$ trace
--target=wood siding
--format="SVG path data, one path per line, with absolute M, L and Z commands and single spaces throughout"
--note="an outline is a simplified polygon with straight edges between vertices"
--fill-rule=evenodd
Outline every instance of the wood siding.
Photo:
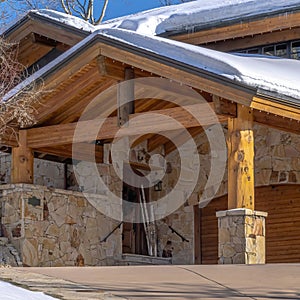
M 265 211 L 269 214 L 266 220 L 266 262 L 271 263 L 300 262 L 300 185 L 284 185 L 280 186 L 272 186 L 255 188 L 255 209 L 259 211 Z M 202 264 L 216 264 L 218 255 L 218 228 L 217 224 L 216 211 L 227 209 L 227 195 L 213 200 L 208 206 L 202 209 L 201 220 L 201 232 L 202 230 L 201 244 Z

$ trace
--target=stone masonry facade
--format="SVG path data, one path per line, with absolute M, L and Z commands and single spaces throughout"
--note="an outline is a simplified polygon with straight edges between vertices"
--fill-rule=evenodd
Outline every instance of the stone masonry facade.
M 219 264 L 261 264 L 265 263 L 265 239 L 266 235 L 265 224 L 265 218 L 267 217 L 267 213 L 263 212 L 253 211 L 249 209 L 234 209 L 230 210 L 217 212 L 216 215 L 218 219 L 218 238 L 219 242 L 218 249 Z
M 116 226 L 118 222 L 107 218 L 82 196 L 82 187 L 78 185 L 71 166 L 60 163 L 49 162 L 35 159 L 35 167 L 34 186 L 22 185 L 10 185 L 10 155 L 5 154 L 0 157 L 0 178 L 2 185 L 2 222 L 7 235 L 22 254 L 24 264 L 33 265 L 75 265 L 83 256 L 84 264 L 89 265 L 113 264 L 122 255 L 122 231 L 118 228 L 106 244 L 99 245 L 99 241 Z M 210 169 L 211 148 L 203 133 L 195 137 L 201 165 L 198 183 L 191 195 L 186 197 L 188 193 L 187 188 L 183 185 L 177 194 L 177 198 L 182 198 L 184 203 L 168 216 L 157 221 L 158 243 L 158 255 L 161 256 L 164 248 L 171 242 L 172 246 L 173 263 L 184 264 L 194 264 L 194 234 L 193 205 L 197 205 L 202 194 Z M 300 140 L 299 136 L 282 132 L 262 126 L 255 125 L 254 131 L 255 139 L 255 186 L 283 184 L 300 184 Z M 154 202 L 170 192 L 176 184 L 183 161 L 185 166 L 184 172 L 189 175 L 189 170 L 194 168 L 194 162 L 187 157 L 179 158 L 178 152 L 174 151 L 167 158 L 168 163 L 166 173 L 162 178 L 162 191 L 155 191 L 152 186 L 150 190 L 150 200 Z M 109 189 L 119 197 L 122 193 L 122 183 L 113 170 L 112 165 L 100 164 L 99 173 Z M 97 194 L 102 199 L 109 202 L 90 171 L 89 166 L 85 163 L 82 169 L 85 179 L 85 187 L 88 193 Z M 150 153 L 147 152 L 147 144 L 143 143 L 131 152 L 131 160 L 144 164 L 149 162 L 149 157 L 154 154 L 163 155 L 164 151 L 163 146 Z M 215 197 L 227 195 L 227 171 L 225 170 L 224 176 Z M 170 230 L 169 225 L 184 236 L 189 242 L 184 241 Z M 68 220 L 65 215 L 70 208 L 75 217 L 70 216 Z M 73 234 L 80 237 L 80 245 L 72 239 Z M 92 227 L 94 239 L 86 233 Z M 32 252 L 36 251 L 38 259 L 34 260 Z M 84 203 L 83 207 L 74 203 Z M 226 127 L 224 133 L 226 137 Z M 60 220 L 57 214 L 61 216 Z
M 117 226 L 118 222 L 108 218 L 102 214 L 89 203 L 81 193 L 56 189 L 50 189 L 42 186 L 24 184 L 6 185 L 1 186 L 2 198 L 2 232 L 19 251 L 24 266 L 52 266 L 113 265 L 120 258 L 122 245 L 120 228 L 118 229 L 105 241 L 102 240 Z M 110 202 L 103 196 L 94 195 L 95 201 L 105 201 L 108 207 Z

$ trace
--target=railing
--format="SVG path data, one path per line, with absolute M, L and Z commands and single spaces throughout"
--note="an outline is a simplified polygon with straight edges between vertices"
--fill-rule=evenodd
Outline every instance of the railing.
M 105 242 L 106 242 L 109 237 L 119 228 L 120 228 L 123 223 L 123 221 L 119 223 L 106 237 L 100 241 L 100 243 Z
M 171 233 L 174 233 L 182 239 L 182 242 L 189 242 L 189 240 L 187 239 L 172 227 L 169 225 L 168 224 L 169 229 L 173 232 Z

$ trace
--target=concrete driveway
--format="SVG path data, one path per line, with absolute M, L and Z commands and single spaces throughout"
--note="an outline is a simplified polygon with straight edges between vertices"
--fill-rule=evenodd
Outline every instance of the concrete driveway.
M 115 267 L 84 267 L 74 268 L 70 267 L 56 268 L 26 268 L 18 269 L 18 271 L 40 274 L 66 280 L 118 296 L 124 299 L 240 299 L 300 299 L 300 264 L 275 264 L 273 265 L 225 265 L 171 266 L 137 266 Z M 89 299 L 87 296 L 82 299 Z

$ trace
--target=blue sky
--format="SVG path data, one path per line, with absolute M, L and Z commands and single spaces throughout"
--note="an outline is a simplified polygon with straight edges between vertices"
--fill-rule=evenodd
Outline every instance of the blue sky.
M 107 11 L 106 18 L 107 19 L 115 18 L 116 17 L 125 15 L 138 12 L 139 11 L 150 9 L 161 6 L 161 4 L 159 0 L 110 0 Z
M 158 0 L 110 0 L 108 7 L 107 12 L 105 19 L 105 20 L 114 18 L 134 13 L 141 11 L 150 9 L 162 6 L 161 2 Z M 181 1 L 179 1 L 174 1 L 174 3 L 177 3 Z
M 108 6 L 104 20 L 106 20 L 134 13 L 145 10 L 151 9 L 162 6 L 161 1 L 159 0 L 109 0 Z M 0 24 L 0 32 L 5 28 L 11 25 L 16 22 L 17 18 L 20 18 L 20 14 L 24 14 L 24 11 L 17 8 L 21 8 L 20 4 L 13 5 L 16 9 L 12 10 L 9 4 L 11 0 L 7 0 L 3 2 L 0 0 L 0 17 L 1 15 Z M 43 4 L 46 0 L 40 2 L 38 1 L 40 8 L 44 8 Z M 180 0 L 173 0 L 173 4 L 180 3 Z M 103 6 L 103 0 L 100 0 L 99 5 Z M 62 11 L 62 8 L 58 6 L 57 10 Z M 18 1 L 12 1 L 12 3 L 18 3 Z M 95 12 L 95 16 L 97 17 L 97 12 Z M 99 1 L 98 0 L 94 2 L 96 3 Z

